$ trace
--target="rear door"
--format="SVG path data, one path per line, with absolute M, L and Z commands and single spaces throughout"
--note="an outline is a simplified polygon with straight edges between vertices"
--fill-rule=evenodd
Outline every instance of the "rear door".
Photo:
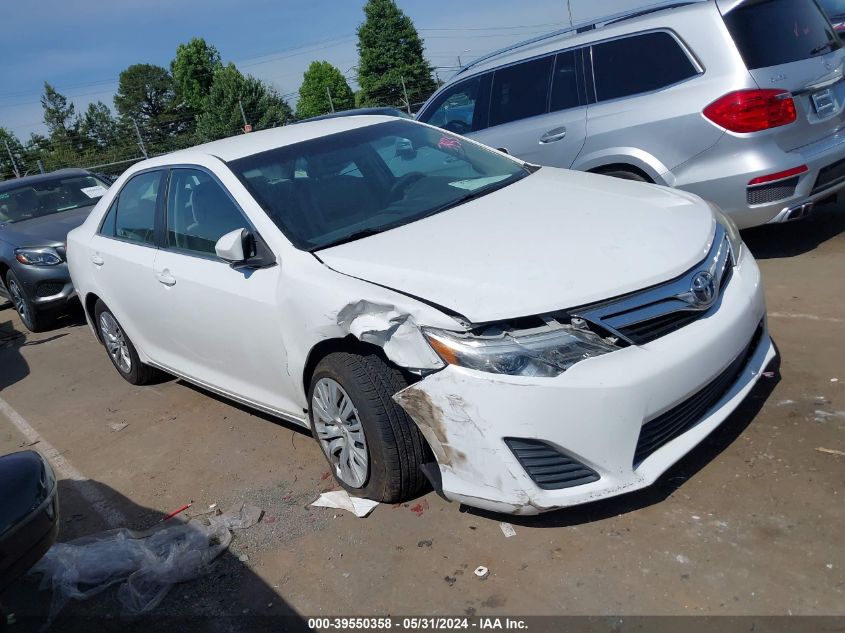
M 576 49 L 521 62 L 498 69 L 493 73 L 489 104 L 488 127 L 469 136 L 485 144 L 506 150 L 511 154 L 532 163 L 567 168 L 571 166 L 584 144 L 586 133 L 586 106 L 587 102 L 582 69 L 582 50 Z
M 798 117 L 797 123 L 778 128 L 772 132 L 779 145 L 787 151 L 804 146 L 828 137 L 843 127 L 845 120 L 845 83 L 842 76 L 845 71 L 845 51 L 828 18 L 815 0 L 717 0 L 727 27 L 748 69 L 758 86 L 763 89 L 781 89 L 791 92 L 795 99 Z
M 98 232 L 91 241 L 89 261 L 85 264 L 91 267 L 96 287 L 101 289 L 102 299 L 117 318 L 140 352 L 154 359 L 159 355 L 161 341 L 153 325 L 157 312 L 151 300 L 157 285 L 153 276 L 153 266 L 157 250 L 155 231 L 156 215 L 163 201 L 164 183 L 166 172 L 162 170 L 153 170 L 137 174 L 127 181 L 109 209 Z

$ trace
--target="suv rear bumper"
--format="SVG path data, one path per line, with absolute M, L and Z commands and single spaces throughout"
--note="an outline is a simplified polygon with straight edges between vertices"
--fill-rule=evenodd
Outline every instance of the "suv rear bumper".
M 714 146 L 695 159 L 674 169 L 668 184 L 694 193 L 717 204 L 734 219 L 739 227 L 744 228 L 799 219 L 806 216 L 816 202 L 833 195 L 845 187 L 845 178 L 834 179 L 818 187 L 821 170 L 845 159 L 845 129 L 839 132 L 809 145 L 790 151 L 785 151 L 776 144 L 773 135 L 742 138 L 728 134 Z M 749 204 L 749 183 L 755 178 L 786 171 L 806 164 L 808 170 L 800 175 L 777 182 L 771 185 L 786 184 L 791 193 L 782 198 L 760 204 Z

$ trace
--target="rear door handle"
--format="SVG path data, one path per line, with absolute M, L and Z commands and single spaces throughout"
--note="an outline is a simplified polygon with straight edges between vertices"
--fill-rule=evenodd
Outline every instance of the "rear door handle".
M 559 127 L 548 131 L 542 135 L 539 141 L 542 144 L 550 143 L 558 141 L 562 139 L 566 136 L 567 130 L 565 127 Z
M 98 267 L 103 265 L 104 264 L 104 260 L 98 255 L 100 254 L 93 254 L 90 258 L 92 263 Z
M 167 269 L 164 270 L 155 274 L 159 282 L 167 286 L 172 286 L 176 284 L 176 280 Z

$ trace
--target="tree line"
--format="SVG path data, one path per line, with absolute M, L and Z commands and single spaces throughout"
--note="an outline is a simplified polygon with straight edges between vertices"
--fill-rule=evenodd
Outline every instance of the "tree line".
M 72 166 L 95 168 L 115 175 L 135 160 L 242 133 L 246 129 L 259 130 L 284 125 L 302 119 L 355 107 L 396 106 L 407 108 L 424 101 L 436 88 L 432 67 L 424 57 L 424 45 L 411 19 L 390 0 L 368 0 L 364 7 L 364 21 L 357 29 L 358 41 L 357 92 L 353 91 L 343 72 L 326 60 L 313 61 L 304 73 L 295 111 L 272 85 L 240 71 L 232 62 L 224 63 L 218 49 L 199 37 L 178 46 L 169 68 L 147 63 L 133 64 L 120 73 L 112 108 L 99 100 L 82 111 L 46 81 L 41 101 L 46 134 L 33 134 L 24 143 L 8 128 L 0 127 L 0 179 Z

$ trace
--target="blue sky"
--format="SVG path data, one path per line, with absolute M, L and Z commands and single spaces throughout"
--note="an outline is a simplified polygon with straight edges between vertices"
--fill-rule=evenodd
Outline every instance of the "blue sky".
M 100 0 L 42 0 L 38 2 L 7 2 L 3 8 L 3 36 L 0 40 L 0 125 L 11 129 L 24 141 L 31 132 L 43 132 L 39 99 L 45 79 L 74 102 L 79 113 L 92 101 L 101 100 L 111 106 L 119 72 L 133 63 L 151 63 L 168 66 L 178 44 L 199 36 L 218 47 L 225 61 L 234 61 L 241 70 L 272 83 L 294 105 L 303 70 L 315 59 L 326 59 L 353 77 L 357 60 L 355 29 L 363 19 L 363 0 L 201 0 L 140 0 L 134 3 Z M 425 41 L 427 56 L 443 77 L 448 77 L 459 56 L 464 63 L 488 51 L 564 25 L 569 17 L 565 0 L 397 0 L 400 7 L 411 16 Z

